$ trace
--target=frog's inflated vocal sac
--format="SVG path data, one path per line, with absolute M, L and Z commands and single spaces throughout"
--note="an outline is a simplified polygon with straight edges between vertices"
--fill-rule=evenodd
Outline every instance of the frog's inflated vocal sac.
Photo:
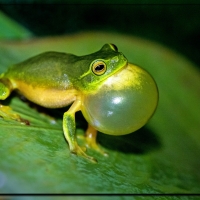
M 156 108 L 158 100 L 158 92 L 156 84 L 152 77 L 143 69 L 135 65 L 129 63 L 124 55 L 120 52 L 114 44 L 105 44 L 99 51 L 85 56 L 78 56 L 70 54 L 57 52 L 47 52 L 43 53 L 12 66 L 4 73 L 0 77 L 0 100 L 4 100 L 10 95 L 11 91 L 16 90 L 29 100 L 39 105 L 49 108 L 59 108 L 72 104 L 68 111 L 64 113 L 63 120 L 63 128 L 65 137 L 69 144 L 70 151 L 93 161 L 96 159 L 87 155 L 84 148 L 81 148 L 78 144 L 76 138 L 75 113 L 81 110 L 88 123 L 88 128 L 86 132 L 86 140 L 87 146 L 103 153 L 96 143 L 96 137 L 97 131 L 107 134 L 116 135 L 121 135 L 133 132 L 142 127 L 150 118 L 153 114 Z M 0 110 L 3 118 L 12 118 L 23 121 L 18 115 L 12 115 L 1 105 Z

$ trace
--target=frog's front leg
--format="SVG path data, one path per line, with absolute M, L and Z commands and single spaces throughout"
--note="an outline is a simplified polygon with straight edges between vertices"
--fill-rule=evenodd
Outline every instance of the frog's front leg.
M 80 110 L 81 106 L 81 100 L 79 99 L 77 99 L 72 105 L 68 111 L 64 113 L 63 120 L 63 125 L 64 135 L 69 144 L 70 152 L 78 155 L 88 159 L 94 162 L 98 162 L 94 158 L 87 155 L 84 151 L 78 144 L 76 138 L 76 130 L 75 117 L 75 113 Z
M 11 91 L 12 90 L 10 85 L 11 85 L 7 80 L 7 83 L 2 83 L 4 82 L 0 81 L 0 100 L 4 100 L 10 95 Z

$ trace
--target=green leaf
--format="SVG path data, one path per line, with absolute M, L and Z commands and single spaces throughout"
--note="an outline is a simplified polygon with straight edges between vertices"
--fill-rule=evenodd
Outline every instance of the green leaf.
M 156 113 L 145 127 L 134 133 L 121 137 L 110 136 L 99 133 L 98 140 L 101 145 L 109 154 L 108 159 L 88 149 L 88 153 L 98 159 L 97 165 L 69 153 L 68 145 L 64 138 L 62 128 L 62 115 L 67 108 L 55 110 L 42 109 L 21 101 L 17 96 L 13 95 L 6 100 L 5 104 L 9 105 L 24 118 L 30 121 L 30 126 L 23 125 L 17 122 L 0 119 L 0 193 L 7 193 L 122 193 L 182 193 L 187 194 L 200 193 L 200 130 L 200 105 L 200 73 L 190 61 L 174 52 L 158 44 L 142 39 L 120 34 L 97 32 L 87 32 L 63 37 L 54 37 L 17 42 L 0 42 L 0 63 L 2 72 L 11 64 L 21 61 L 31 56 L 48 50 L 69 52 L 78 55 L 84 55 L 99 50 L 106 42 L 117 44 L 119 51 L 123 52 L 130 62 L 135 63 L 149 71 L 155 79 L 158 85 L 160 98 Z M 76 117 L 77 125 L 77 135 L 83 135 L 87 124 L 79 113 Z M 172 196 L 168 199 L 179 199 Z M 79 138 L 78 143 L 84 143 Z M 190 199 L 186 195 L 184 199 Z
M 0 28 L 1 26 L 0 35 L 0 39 L 19 39 L 30 38 L 30 36 L 32 36 L 31 32 L 26 29 L 25 28 L 21 26 L 13 20 L 8 17 L 2 12 L 0 10 Z

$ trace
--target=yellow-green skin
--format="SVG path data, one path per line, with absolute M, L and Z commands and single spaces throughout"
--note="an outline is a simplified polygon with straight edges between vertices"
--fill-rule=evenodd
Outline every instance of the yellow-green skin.
M 53 52 L 46 52 L 31 58 L 25 61 L 10 67 L 6 73 L 1 74 L 0 79 L 0 100 L 6 99 L 10 94 L 12 90 L 16 90 L 31 101 L 39 105 L 49 108 L 57 108 L 66 106 L 72 104 L 68 111 L 64 113 L 63 120 L 63 126 L 64 134 L 69 144 L 70 152 L 80 155 L 93 161 L 96 160 L 92 157 L 88 156 L 82 148 L 80 148 L 76 141 L 75 126 L 75 112 L 81 110 L 89 125 L 86 133 L 87 145 L 102 153 L 102 150 L 96 145 L 96 134 L 98 130 L 108 134 L 117 135 L 126 134 L 135 131 L 145 124 L 154 112 L 157 105 L 158 95 L 156 84 L 151 76 L 144 70 L 134 65 L 128 64 L 127 60 L 123 54 L 117 50 L 116 46 L 112 44 L 105 44 L 100 50 L 89 55 L 79 56 L 65 53 Z M 113 97 L 125 100 L 120 102 L 112 101 Z M 0 110 L 5 112 L 5 117 L 7 112 L 2 105 Z M 140 113 L 141 107 L 145 104 L 144 109 Z M 22 119 L 16 115 L 16 120 Z M 131 120 L 122 120 L 125 117 Z

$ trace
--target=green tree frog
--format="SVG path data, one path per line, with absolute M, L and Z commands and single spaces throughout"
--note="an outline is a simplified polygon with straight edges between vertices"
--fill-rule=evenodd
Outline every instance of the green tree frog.
M 86 140 L 88 146 L 100 152 L 103 152 L 96 142 L 97 131 L 113 135 L 119 135 L 128 134 L 137 130 L 143 126 L 150 118 L 153 114 L 157 106 L 158 98 L 158 92 L 156 84 L 151 75 L 141 68 L 128 62 L 126 57 L 120 52 L 114 44 L 106 44 L 98 51 L 89 55 L 79 56 L 58 52 L 46 52 L 35 56 L 15 65 L 11 66 L 8 71 L 0 75 L 0 100 L 6 99 L 14 89 L 31 101 L 46 108 L 58 108 L 67 106 L 71 104 L 71 107 L 64 113 L 63 120 L 63 131 L 71 152 L 84 157 L 92 161 L 96 159 L 86 154 L 86 149 L 79 146 L 76 139 L 75 113 L 81 110 L 88 123 L 88 128 L 86 131 Z M 1 105 L 0 110 L 3 118 L 13 118 L 19 121 L 24 121 L 17 114 L 13 115 L 9 114 L 9 110 L 5 106 Z

